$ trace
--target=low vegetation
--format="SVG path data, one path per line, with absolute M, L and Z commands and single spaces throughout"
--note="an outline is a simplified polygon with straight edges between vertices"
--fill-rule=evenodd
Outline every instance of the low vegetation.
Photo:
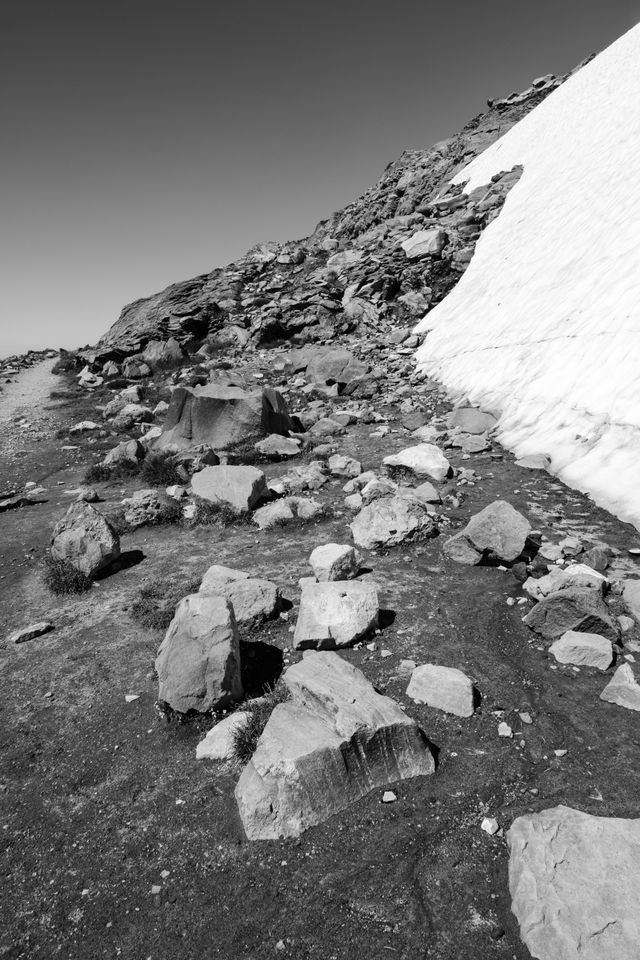
M 59 595 L 79 594 L 90 589 L 93 582 L 91 578 L 78 570 L 69 562 L 52 556 L 49 551 L 44 557 L 44 583 L 52 593 Z
M 141 587 L 139 596 L 133 603 L 130 609 L 130 615 L 138 623 L 147 628 L 162 631 L 166 630 L 174 616 L 176 606 L 183 597 L 198 590 L 201 580 L 201 575 L 177 582 L 173 579 L 168 578 L 154 583 L 147 583 Z
M 165 487 L 177 484 L 184 484 L 184 479 L 178 471 L 174 460 L 172 454 L 164 452 L 157 452 L 149 455 L 143 462 L 140 472 L 141 479 L 150 486 L 160 486 Z
M 240 766 L 246 765 L 254 754 L 258 741 L 273 711 L 277 705 L 289 699 L 290 693 L 284 682 L 279 682 L 261 697 L 248 702 L 245 709 L 249 717 L 248 722 L 236 730 L 233 737 L 233 758 L 236 764 Z

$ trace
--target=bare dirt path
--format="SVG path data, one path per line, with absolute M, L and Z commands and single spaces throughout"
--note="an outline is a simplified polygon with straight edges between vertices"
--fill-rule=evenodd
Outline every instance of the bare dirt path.
M 44 403 L 48 400 L 51 391 L 58 380 L 52 371 L 57 358 L 48 358 L 33 366 L 20 372 L 12 382 L 6 384 L 0 394 L 0 422 L 7 421 L 12 421 L 21 416 L 31 420 L 42 411 Z

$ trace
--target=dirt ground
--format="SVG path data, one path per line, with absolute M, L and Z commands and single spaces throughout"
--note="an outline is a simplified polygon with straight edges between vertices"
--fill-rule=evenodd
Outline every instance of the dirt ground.
M 612 576 L 637 576 L 637 566 L 625 551 L 638 543 L 638 533 L 551 477 L 516 467 L 510 453 L 497 460 L 481 453 L 468 462 L 482 478 L 473 486 L 450 488 L 466 497 L 458 508 L 445 511 L 453 522 L 436 540 L 366 555 L 366 565 L 381 588 L 384 625 L 373 652 L 366 647 L 340 652 L 421 723 L 438 756 L 435 775 L 393 785 L 398 801 L 382 805 L 379 790 L 295 840 L 247 843 L 232 798 L 237 771 L 195 759 L 195 747 L 213 721 L 168 722 L 157 713 L 153 661 L 163 634 L 141 627 L 129 613 L 143 583 L 186 583 L 213 563 L 228 564 L 274 580 L 293 604 L 288 621 L 275 621 L 247 638 L 257 686 L 301 655 L 290 648 L 299 594 L 297 579 L 308 574 L 307 557 L 318 543 L 349 540 L 340 480 L 331 481 L 317 496 L 335 509 L 331 518 L 304 526 L 260 532 L 254 527 L 148 527 L 123 537 L 124 564 L 77 598 L 55 597 L 43 585 L 41 559 L 55 521 L 66 509 L 97 444 L 55 438 L 56 431 L 87 416 L 98 398 L 83 398 L 60 376 L 50 401 L 31 400 L 32 427 L 18 427 L 16 407 L 3 425 L 0 471 L 3 489 L 32 480 L 45 486 L 47 502 L 0 514 L 0 613 L 4 633 L 45 617 L 55 622 L 55 632 L 18 646 L 0 642 L 0 815 L 2 858 L 0 959 L 123 957 L 129 960 L 259 960 L 277 955 L 302 960 L 527 960 L 509 905 L 505 832 L 517 815 L 563 803 L 598 815 L 638 817 L 640 716 L 597 699 L 608 678 L 597 672 L 558 665 L 520 619 L 528 607 L 506 602 L 524 595 L 512 573 L 495 568 L 458 566 L 442 557 L 443 538 L 493 499 L 507 499 L 554 541 L 572 533 L 622 550 Z M 457 719 L 408 700 L 398 664 L 404 658 L 459 667 L 474 680 L 482 701 L 472 719 Z M 372 439 L 370 424 L 350 428 L 338 447 L 370 468 L 380 468 L 382 457 L 411 443 L 396 417 L 390 436 Z M 97 484 L 107 509 L 141 483 L 131 480 Z M 497 817 L 503 832 L 491 838 L 479 828 L 484 816 Z M 500 719 L 513 726 L 514 739 L 498 738 Z M 285 473 L 285 463 L 267 466 L 268 474 Z M 462 464 L 459 451 L 447 451 L 454 466 Z M 527 711 L 534 722 L 524 725 L 518 713 Z M 637 628 L 626 638 L 640 641 Z

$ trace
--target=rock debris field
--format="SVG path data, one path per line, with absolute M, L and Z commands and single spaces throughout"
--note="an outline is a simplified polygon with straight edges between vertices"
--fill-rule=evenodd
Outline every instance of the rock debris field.
M 444 298 L 472 259 L 474 242 L 500 209 L 520 170 L 504 171 L 486 189 L 463 196 L 447 178 L 565 80 L 548 77 L 504 101 L 496 101 L 459 136 L 390 164 L 378 186 L 298 244 L 260 245 L 236 264 L 126 307 L 113 329 L 94 349 L 11 358 L 0 365 L 1 464 L 0 519 L 2 887 L 0 958 L 242 958 L 456 960 L 636 960 L 639 929 L 640 539 L 637 532 L 549 474 L 542 454 L 517 460 L 496 441 L 500 414 L 451 397 L 415 365 L 429 341 L 413 331 L 417 316 Z

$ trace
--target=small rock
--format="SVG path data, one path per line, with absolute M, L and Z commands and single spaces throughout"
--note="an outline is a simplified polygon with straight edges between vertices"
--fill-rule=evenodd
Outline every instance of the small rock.
M 7 639 L 8 643 L 18 644 L 26 642 L 36 638 L 54 630 L 54 624 L 47 621 L 40 621 L 15 631 L 10 634 Z

